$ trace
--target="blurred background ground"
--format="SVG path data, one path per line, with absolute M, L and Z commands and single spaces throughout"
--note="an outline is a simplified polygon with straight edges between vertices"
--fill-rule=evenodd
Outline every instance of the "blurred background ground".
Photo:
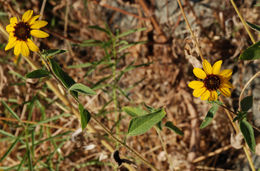
M 68 66 L 82 63 L 98 61 L 104 56 L 103 49 L 96 47 L 80 47 L 72 45 L 89 39 L 106 40 L 106 35 L 87 27 L 94 24 L 104 27 L 106 22 L 113 32 L 118 29 L 122 32 L 130 29 L 146 27 L 146 31 L 136 33 L 127 37 L 127 41 L 149 41 L 143 45 L 137 45 L 129 49 L 129 53 L 119 65 L 118 69 L 123 68 L 133 61 L 137 64 L 151 62 L 151 64 L 131 71 L 120 80 L 120 87 L 124 88 L 139 82 L 128 94 L 129 99 L 122 96 L 119 100 L 120 107 L 131 105 L 140 105 L 144 103 L 155 108 L 164 107 L 167 113 L 167 121 L 171 121 L 184 131 L 184 137 L 180 136 L 168 130 L 163 130 L 162 136 L 170 159 L 167 158 L 155 130 L 151 129 L 148 133 L 140 136 L 127 138 L 126 143 L 136 150 L 158 169 L 163 170 L 171 170 L 167 160 L 171 162 L 173 166 L 182 170 L 194 169 L 199 170 L 222 169 L 231 170 L 249 170 L 245 156 L 242 149 L 234 149 L 230 144 L 230 136 L 234 131 L 222 108 L 218 111 L 212 123 L 206 128 L 200 131 L 199 126 L 211 105 L 192 96 L 192 91 L 186 84 L 195 78 L 192 72 L 193 65 L 199 65 L 199 58 L 176 1 L 172 0 L 108 0 L 99 1 L 75 0 L 47 0 L 43 13 L 43 19 L 49 22 L 45 31 L 51 34 L 49 38 L 36 41 L 41 49 L 66 49 L 70 51 L 64 55 L 60 55 L 57 59 L 67 72 L 78 82 L 91 86 L 107 75 L 107 71 L 100 68 L 85 77 L 90 68 L 72 68 Z M 233 69 L 232 83 L 235 87 L 231 98 L 225 98 L 225 102 L 233 110 L 237 110 L 238 97 L 241 89 L 251 76 L 259 70 L 259 62 L 242 62 L 237 60 L 242 50 L 252 44 L 239 19 L 229 1 L 191 0 L 183 0 L 184 8 L 189 21 L 200 43 L 203 54 L 212 64 L 218 60 L 223 60 L 223 68 Z M 29 101 L 42 89 L 50 99 L 56 99 L 53 93 L 45 88 L 43 82 L 23 80 L 17 73 L 23 76 L 33 69 L 22 59 L 15 65 L 12 51 L 5 52 L 4 47 L 7 42 L 3 34 L 1 34 L 0 69 L 0 98 L 12 105 L 19 116 L 26 120 L 28 115 L 24 111 L 24 102 Z M 53 168 L 57 167 L 61 170 L 112 170 L 111 163 L 115 164 L 109 151 L 102 145 L 97 137 L 88 134 L 74 141 L 68 139 L 59 149 L 59 155 L 55 154 L 51 159 Z M 8 24 L 12 9 L 21 14 L 29 9 L 33 9 L 35 14 L 40 13 L 43 1 L 32 0 L 26 1 L 6 1 L 2 0 L 0 6 L 1 25 L 4 27 Z M 240 0 L 235 2 L 245 19 L 250 22 L 259 25 L 260 18 L 259 7 L 253 6 L 258 2 L 253 0 Z M 259 109 L 260 94 L 259 79 L 256 79 L 245 94 L 254 94 L 254 107 L 250 121 L 254 126 L 259 128 L 260 124 Z M 48 141 L 37 145 L 35 156 L 37 160 L 48 163 L 44 156 L 48 156 L 53 150 L 53 145 Z M 22 149 L 16 148 L 0 165 L 5 166 L 13 166 L 19 164 L 21 156 L 26 152 Z M 104 92 L 99 94 L 89 108 L 92 112 L 97 113 L 110 99 L 109 93 Z M 51 118 L 63 112 L 57 105 L 40 97 L 40 101 L 44 105 L 46 118 Z M 79 123 L 74 116 L 61 118 L 53 124 L 71 128 L 79 128 Z M 106 115 L 99 118 L 113 131 L 113 104 L 109 103 L 106 107 Z M 14 123 L 1 121 L 0 129 L 15 135 L 19 135 L 19 130 Z M 0 143 L 0 155 L 1 157 L 10 146 L 10 141 L 4 141 L 5 135 L 0 135 L 3 140 Z M 130 118 L 124 114 L 119 128 L 126 133 Z M 39 121 L 39 108 L 32 111 L 32 120 Z M 150 170 L 139 161 L 135 161 L 137 165 L 137 170 Z M 131 159 L 131 153 L 122 147 L 120 154 Z M 55 135 L 65 131 L 61 129 L 50 129 L 50 134 Z M 259 156 L 255 155 L 253 157 L 256 168 L 260 168 Z M 7 117 L 3 106 L 0 106 L 1 117 Z M 87 103 L 91 98 L 83 96 L 80 101 Z M 82 148 L 87 145 L 95 147 L 89 150 Z M 251 30 L 255 38 L 259 40 L 257 33 Z M 42 138 L 48 138 L 47 131 L 43 133 Z M 34 60 L 41 63 L 37 56 L 33 56 Z M 211 156 L 205 155 L 219 150 Z M 256 138 L 260 132 L 255 131 Z M 70 138 L 70 133 L 64 137 Z M 48 167 L 42 170 L 52 170 Z

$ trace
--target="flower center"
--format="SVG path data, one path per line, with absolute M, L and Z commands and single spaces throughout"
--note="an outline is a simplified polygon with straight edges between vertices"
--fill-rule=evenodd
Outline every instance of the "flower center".
M 19 22 L 19 24 L 18 22 L 14 28 L 15 29 L 14 33 L 14 36 L 19 40 L 25 41 L 29 38 L 31 29 L 29 25 L 30 24 L 28 24 L 24 22 Z
M 209 90 L 217 90 L 219 88 L 220 84 L 220 78 L 216 75 L 209 75 L 204 79 L 203 83 L 204 82 L 205 87 Z

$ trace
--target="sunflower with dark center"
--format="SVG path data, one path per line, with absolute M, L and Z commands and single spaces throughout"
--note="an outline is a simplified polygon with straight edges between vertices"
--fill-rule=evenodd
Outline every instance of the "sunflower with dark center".
M 49 36 L 49 34 L 43 31 L 39 30 L 41 28 L 47 25 L 49 23 L 48 22 L 41 20 L 37 20 L 40 16 L 41 15 L 32 16 L 33 14 L 33 10 L 28 10 L 23 14 L 22 19 L 21 21 L 16 18 L 17 17 L 12 17 L 10 20 L 10 24 L 6 26 L 6 29 L 9 34 L 9 38 L 8 43 L 5 48 L 6 51 L 14 47 L 14 53 L 17 57 L 20 53 L 25 57 L 29 56 L 29 50 L 36 52 L 40 50 L 39 49 L 33 42 L 30 38 L 32 36 L 39 38 L 45 38 Z
M 193 71 L 194 75 L 198 78 L 202 80 L 203 81 L 192 81 L 187 85 L 191 88 L 194 89 L 193 94 L 193 96 L 197 97 L 201 97 L 202 100 L 205 100 L 214 101 L 218 99 L 218 95 L 217 91 L 221 92 L 224 96 L 229 97 L 230 97 L 231 93 L 230 88 L 233 88 L 232 84 L 229 81 L 232 75 L 232 70 L 230 69 L 220 70 L 222 64 L 222 60 L 217 61 L 213 66 L 206 60 L 203 60 L 203 70 L 199 68 L 194 68 Z

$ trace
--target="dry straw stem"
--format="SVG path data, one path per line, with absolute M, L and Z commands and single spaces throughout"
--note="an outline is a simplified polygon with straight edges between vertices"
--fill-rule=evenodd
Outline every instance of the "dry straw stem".
M 197 40 L 195 35 L 194 34 L 188 21 L 182 5 L 180 1 L 181 0 L 177 0 L 183 16 L 185 21 L 187 25 L 191 35 L 192 35 L 193 40 L 194 40 L 198 51 L 201 59 L 203 62 L 204 58 L 202 54 L 201 50 L 199 46 L 199 44 Z
M 204 58 L 202 55 L 199 45 L 199 43 L 198 43 L 196 38 L 194 34 L 186 17 L 184 10 L 180 1 L 181 0 L 177 0 L 180 7 L 181 11 L 186 23 L 193 38 L 195 42 L 197 47 L 200 54 L 201 59 L 203 62 Z M 250 166 L 252 170 L 253 171 L 255 171 L 254 165 L 253 164 L 252 159 L 250 155 L 250 152 L 247 146 L 245 145 L 244 144 L 243 149 L 245 153 Z M 238 133 L 240 132 L 237 126 L 233 121 L 233 119 L 229 111 L 228 110 L 224 108 L 225 112 L 229 119 L 237 134 Z M 234 3 L 232 3 L 234 7 L 236 10 L 238 8 L 235 8 L 236 7 Z M 252 39 L 250 35 L 251 40 L 254 42 L 255 42 L 253 38 L 252 36 Z M 245 27 L 246 29 L 246 25 L 245 22 L 243 23 Z M 220 97 L 220 101 L 223 102 L 221 98 Z M 240 14 L 239 11 L 237 10 L 238 14 Z M 242 17 L 241 15 L 238 16 L 241 16 L 242 20 L 241 21 L 243 20 L 244 21 Z M 248 30 L 250 32 L 247 32 L 251 35 L 250 31 Z M 233 0 L 230 1 L 233 2 Z
M 233 0 L 230 0 L 231 3 L 236 12 L 240 19 L 242 23 L 250 38 L 254 45 L 256 42 L 249 29 L 244 19 L 238 9 L 236 5 Z

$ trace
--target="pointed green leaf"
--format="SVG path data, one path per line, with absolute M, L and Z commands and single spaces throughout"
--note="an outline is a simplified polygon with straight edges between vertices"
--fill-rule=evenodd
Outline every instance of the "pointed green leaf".
M 250 123 L 247 122 L 246 119 L 244 119 L 239 123 L 240 129 L 241 131 L 247 144 L 253 153 L 254 151 L 255 153 L 255 148 L 256 144 L 255 140 L 254 133 L 252 126 L 251 127 Z
M 252 60 L 259 59 L 260 57 L 260 41 L 258 41 L 258 42 L 252 45 L 248 48 L 241 54 L 239 58 L 242 60 Z
M 67 52 L 67 50 L 55 49 L 48 49 L 50 50 L 45 50 L 40 54 L 45 58 L 53 57 L 53 56 Z
M 63 71 L 61 67 L 60 67 L 58 63 L 56 63 L 54 59 L 50 58 L 49 61 L 50 59 L 51 66 L 54 73 L 60 80 L 63 84 L 65 87 L 69 89 L 74 83 L 75 85 L 75 82 L 67 73 Z M 72 91 L 72 94 L 76 97 L 78 97 L 78 93 L 74 91 Z
M 137 32 L 143 31 L 147 29 L 145 28 L 139 28 L 137 29 L 132 29 L 118 35 L 117 38 L 119 38 L 127 36 L 130 34 Z
M 79 64 L 68 66 L 68 68 L 85 68 L 89 67 L 93 65 L 94 64 L 88 62 L 86 63 Z
M 10 154 L 18 142 L 19 142 L 20 138 L 21 137 L 17 137 L 16 139 L 5 153 L 0 159 L 0 163 Z
M 139 134 L 144 134 L 146 132 L 156 124 L 163 119 L 166 114 L 167 113 L 163 110 L 165 109 L 161 109 L 157 111 L 143 116 L 137 117 L 131 120 L 128 130 L 128 135 L 132 136 L 141 135 Z
M 76 83 L 72 85 L 69 89 L 69 91 L 74 91 L 90 95 L 95 95 L 96 93 L 96 92 L 92 90 L 92 89 L 87 86 L 84 85 L 80 83 Z
M 132 117 L 142 116 L 148 113 L 140 107 L 134 107 L 126 106 L 124 107 L 123 108 L 124 113 L 125 112 Z
M 89 47 L 102 46 L 104 43 L 102 41 L 98 40 L 94 40 L 90 39 L 91 40 L 87 40 L 83 41 L 80 45 L 79 43 L 79 46 L 84 47 Z
M 259 32 L 260 32 L 260 26 L 249 22 L 247 20 L 247 24 L 253 29 Z
M 37 78 L 46 77 L 50 75 L 50 72 L 46 70 L 42 69 L 37 69 L 39 70 L 35 70 L 31 72 L 26 75 L 27 78 Z
M 253 96 L 249 96 L 245 97 L 242 101 L 241 99 L 241 103 L 240 103 L 242 111 L 243 111 L 247 112 L 251 107 L 252 109 L 253 101 Z
M 208 126 L 211 122 L 214 116 L 218 109 L 218 105 L 213 105 L 209 110 L 205 118 L 204 117 L 204 121 L 201 123 L 200 128 L 201 129 L 202 129 Z
M 19 121 L 21 121 L 19 117 L 4 101 L 1 101 L 4 107 L 10 112 L 13 117 Z
M 91 25 L 93 26 L 89 26 L 89 28 L 98 30 L 103 32 L 107 34 L 108 35 L 110 35 L 110 31 L 97 25 Z
M 85 109 L 84 108 L 82 104 L 79 104 L 79 109 L 81 121 L 82 130 L 84 130 L 86 127 L 88 123 L 91 118 L 91 114 Z
M 179 128 L 175 126 L 172 122 L 169 121 L 165 123 L 165 127 L 166 127 L 170 129 L 176 133 L 182 136 L 185 134 L 179 129 Z

